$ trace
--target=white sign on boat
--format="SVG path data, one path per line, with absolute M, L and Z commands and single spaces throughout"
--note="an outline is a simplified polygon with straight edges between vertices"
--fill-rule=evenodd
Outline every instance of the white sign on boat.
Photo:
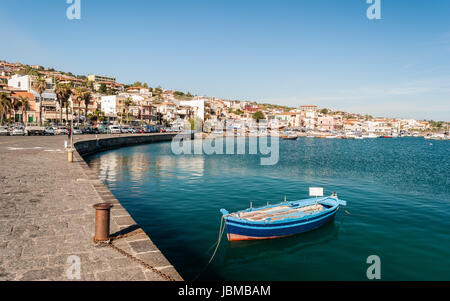
M 321 187 L 311 187 L 310 186 L 309 191 L 310 196 L 315 197 L 323 197 L 324 195 L 323 188 Z

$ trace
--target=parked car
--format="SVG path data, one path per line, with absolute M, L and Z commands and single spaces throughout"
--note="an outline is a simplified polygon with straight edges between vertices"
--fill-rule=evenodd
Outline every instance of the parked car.
M 91 134 L 101 134 L 101 131 L 96 127 L 92 128 L 91 129 Z
M 8 136 L 10 133 L 7 127 L 5 127 L 1 126 L 0 129 L 0 136 Z
M 121 128 L 122 127 L 115 125 L 113 125 L 109 127 L 110 133 L 113 134 L 118 134 L 122 133 Z
M 84 127 L 81 129 L 83 134 L 92 134 L 93 132 L 91 127 Z
M 131 133 L 131 128 L 130 130 L 129 126 L 125 126 L 121 127 L 121 132 L 124 133 Z
M 58 126 L 54 131 L 55 135 L 67 135 L 68 133 L 68 131 L 66 127 L 64 126 Z
M 44 134 L 44 135 L 48 136 L 53 135 L 55 135 L 55 132 L 53 128 L 51 127 L 47 127 L 46 129 L 45 127 Z
M 155 133 L 159 132 L 159 129 L 155 126 L 145 126 L 143 129 L 144 132 L 147 133 Z
M 25 132 L 23 128 L 14 128 L 10 131 L 10 135 L 13 136 L 25 136 Z
M 25 128 L 25 130 L 26 134 L 30 136 L 37 135 L 44 135 L 45 131 L 45 127 L 37 126 L 29 126 Z
M 78 127 L 73 127 L 73 135 L 79 135 L 83 134 L 80 128 Z
M 99 134 L 105 134 L 109 133 L 109 127 L 108 127 L 104 125 L 97 125 L 97 126 L 96 130 L 97 129 Z

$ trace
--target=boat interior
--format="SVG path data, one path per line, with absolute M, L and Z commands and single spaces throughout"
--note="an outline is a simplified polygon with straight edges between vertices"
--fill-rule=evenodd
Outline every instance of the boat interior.
M 261 222 L 268 221 L 272 222 L 292 218 L 299 218 L 304 216 L 318 213 L 327 209 L 329 206 L 316 203 L 316 204 L 305 206 L 300 206 L 300 204 L 292 204 L 282 205 L 264 209 L 257 209 L 252 211 L 238 212 L 231 215 L 236 218 L 256 222 Z

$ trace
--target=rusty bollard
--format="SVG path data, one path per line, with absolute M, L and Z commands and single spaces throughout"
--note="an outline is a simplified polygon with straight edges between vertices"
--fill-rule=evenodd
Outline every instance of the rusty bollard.
M 96 211 L 95 220 L 95 232 L 94 241 L 97 242 L 102 242 L 107 241 L 109 240 L 110 222 L 110 210 L 113 206 L 112 204 L 108 203 L 101 203 L 93 206 L 94 207 Z

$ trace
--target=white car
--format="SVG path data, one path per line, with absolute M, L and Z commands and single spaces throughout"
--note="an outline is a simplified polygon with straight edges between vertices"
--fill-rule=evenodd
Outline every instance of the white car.
M 25 136 L 25 133 L 24 129 L 20 128 L 14 128 L 10 133 L 11 136 Z
M 0 129 L 0 136 L 7 136 L 9 135 L 9 131 L 7 127 L 5 127 L 1 126 Z
M 111 134 L 119 134 L 123 131 L 121 131 L 121 127 L 119 126 L 113 126 L 115 125 L 109 127 L 109 129 Z
M 67 135 L 68 133 L 67 128 L 65 127 L 59 127 L 57 128 L 56 128 L 54 132 L 55 132 L 55 135 Z
M 81 135 L 82 133 L 81 129 L 79 128 L 74 127 L 73 130 L 73 135 Z
M 128 126 L 124 126 L 121 128 L 121 132 L 124 133 L 130 133 L 131 131 L 129 127 Z
M 47 127 L 44 131 L 44 135 L 48 135 L 51 136 L 55 135 L 54 129 L 51 127 Z

